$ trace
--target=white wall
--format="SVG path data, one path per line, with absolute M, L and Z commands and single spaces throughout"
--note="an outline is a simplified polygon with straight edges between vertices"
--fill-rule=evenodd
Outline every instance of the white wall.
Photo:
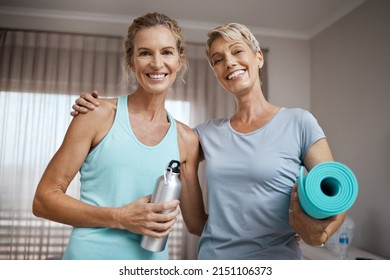
M 390 72 L 390 0 L 371 0 L 364 3 L 351 13 L 321 33 L 311 40 L 311 56 L 312 84 L 311 107 L 313 113 L 317 116 L 327 135 L 336 160 L 343 162 L 350 166 L 356 174 L 359 182 L 359 197 L 349 213 L 356 223 L 356 231 L 353 244 L 358 247 L 380 255 L 386 258 L 390 258 L 390 221 L 389 217 L 390 209 L 390 183 L 388 177 L 390 173 L 390 94 L 389 90 Z
M 269 48 L 267 65 L 268 69 L 268 98 L 270 102 L 280 106 L 291 107 L 300 107 L 306 109 L 310 109 L 310 42 L 307 40 L 291 39 L 272 37 L 258 37 L 260 45 Z

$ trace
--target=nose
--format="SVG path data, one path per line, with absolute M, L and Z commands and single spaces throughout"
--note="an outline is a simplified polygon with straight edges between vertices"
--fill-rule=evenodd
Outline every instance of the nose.
M 157 69 L 160 69 L 163 65 L 163 57 L 159 54 L 157 54 L 153 56 L 153 59 L 151 63 L 151 66 Z
M 233 57 L 235 56 L 229 55 L 225 57 L 225 60 L 226 68 L 229 69 L 231 68 L 237 64 L 235 58 Z

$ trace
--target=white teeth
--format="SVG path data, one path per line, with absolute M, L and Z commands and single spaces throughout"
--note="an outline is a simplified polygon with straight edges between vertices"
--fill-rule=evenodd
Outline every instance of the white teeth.
M 153 79 L 161 79 L 165 77 L 165 74 L 149 74 L 148 76 Z
M 240 76 L 244 74 L 246 72 L 243 70 L 238 70 L 228 75 L 227 79 L 230 80 L 238 76 Z

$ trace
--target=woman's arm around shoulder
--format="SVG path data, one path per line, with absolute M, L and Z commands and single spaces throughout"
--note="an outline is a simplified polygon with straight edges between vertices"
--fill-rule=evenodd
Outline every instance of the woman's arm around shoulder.
M 184 221 L 190 233 L 198 235 L 201 235 L 207 219 L 207 215 L 205 210 L 202 192 L 198 177 L 198 169 L 200 157 L 200 144 L 196 133 L 189 127 L 184 124 L 178 122 L 178 134 L 179 146 L 181 161 L 181 180 L 183 185 L 180 205 Z

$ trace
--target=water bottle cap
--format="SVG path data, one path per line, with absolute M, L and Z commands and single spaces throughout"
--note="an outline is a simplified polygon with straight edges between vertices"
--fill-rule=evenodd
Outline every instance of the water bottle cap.
M 173 173 L 180 173 L 180 162 L 176 160 L 171 160 L 168 166 L 168 168 L 172 170 Z
M 340 236 L 339 241 L 339 243 L 344 244 L 348 244 L 349 242 L 349 240 L 347 236 Z

